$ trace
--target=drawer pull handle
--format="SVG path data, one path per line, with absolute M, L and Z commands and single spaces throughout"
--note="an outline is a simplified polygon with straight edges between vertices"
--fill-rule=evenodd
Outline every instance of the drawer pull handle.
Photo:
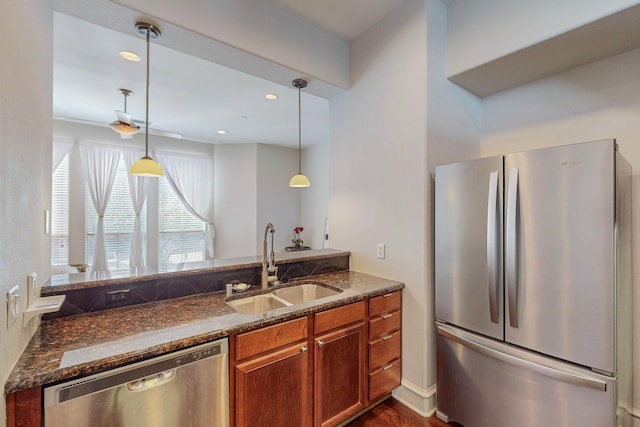
M 392 317 L 394 315 L 390 314 L 386 314 L 381 316 L 383 320 L 384 319 L 388 319 Z
M 301 352 L 304 353 L 306 353 L 308 350 L 307 346 L 305 345 L 304 344 L 301 348 Z
M 323 340 L 318 340 L 318 347 L 323 347 L 325 343 L 324 342 Z
M 382 339 L 384 341 L 388 340 L 392 338 L 392 335 L 385 335 L 387 336 L 383 336 Z
M 392 293 L 387 293 L 389 294 L 385 294 L 384 293 L 383 298 L 387 298 L 392 296 L 394 294 Z
M 393 367 L 393 364 L 388 364 L 382 368 L 384 369 L 382 370 L 387 370 Z

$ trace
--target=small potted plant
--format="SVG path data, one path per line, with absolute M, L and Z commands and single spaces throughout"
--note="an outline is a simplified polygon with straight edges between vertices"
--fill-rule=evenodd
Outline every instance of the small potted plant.
M 302 226 L 298 226 L 294 228 L 294 237 L 292 240 L 293 245 L 296 249 L 300 249 L 304 243 L 302 239 L 300 238 L 300 234 L 304 229 Z

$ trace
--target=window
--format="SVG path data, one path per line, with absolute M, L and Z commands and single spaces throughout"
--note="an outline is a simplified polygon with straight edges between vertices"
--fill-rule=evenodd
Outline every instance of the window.
M 67 265 L 69 261 L 69 157 L 67 153 L 52 175 L 52 196 L 51 219 L 51 265 Z
M 121 155 L 118 165 L 117 173 L 104 217 L 104 236 L 108 267 L 110 271 L 129 270 L 129 257 L 135 216 L 128 185 L 128 170 Z M 96 232 L 98 217 L 92 202 L 88 188 L 85 188 L 85 197 L 86 230 L 85 257 L 87 263 L 91 264 L 93 260 Z M 143 251 L 145 247 L 146 211 L 146 202 L 140 217 L 143 236 Z
M 159 184 L 159 271 L 167 271 L 175 264 L 186 262 L 200 261 L 204 260 L 204 236 L 205 224 L 190 213 L 175 194 L 165 178 L 161 178 Z

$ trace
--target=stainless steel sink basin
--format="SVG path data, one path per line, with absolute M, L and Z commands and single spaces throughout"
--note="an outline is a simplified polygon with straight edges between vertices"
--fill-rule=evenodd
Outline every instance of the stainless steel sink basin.
M 305 284 L 296 285 L 280 289 L 273 292 L 274 295 L 292 304 L 298 304 L 334 295 L 340 293 L 341 290 L 332 288 L 314 283 L 303 283 Z
M 250 315 L 266 313 L 268 311 L 287 306 L 284 302 L 274 297 L 270 294 L 258 295 L 235 300 L 229 301 L 226 303 L 239 313 Z

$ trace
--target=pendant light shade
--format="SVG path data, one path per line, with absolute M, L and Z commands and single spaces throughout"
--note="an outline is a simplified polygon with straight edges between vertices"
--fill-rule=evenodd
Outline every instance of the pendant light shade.
M 310 187 L 310 181 L 304 174 L 300 173 L 295 175 L 291 178 L 289 185 L 291 187 L 301 188 Z
M 161 166 L 150 157 L 148 151 L 149 144 L 148 140 L 149 134 L 149 64 L 150 39 L 157 40 L 160 36 L 160 30 L 155 26 L 151 24 L 143 22 L 138 22 L 134 25 L 138 33 L 146 37 L 147 51 L 146 84 L 146 104 L 145 127 L 145 156 L 131 166 L 130 171 L 131 175 L 154 177 L 163 177 L 163 171 Z
M 307 86 L 307 81 L 303 79 L 294 79 L 291 84 L 298 89 L 298 125 L 299 129 L 298 136 L 298 173 L 291 178 L 289 185 L 291 187 L 297 188 L 301 188 L 310 187 L 310 181 L 301 171 L 301 89 Z

